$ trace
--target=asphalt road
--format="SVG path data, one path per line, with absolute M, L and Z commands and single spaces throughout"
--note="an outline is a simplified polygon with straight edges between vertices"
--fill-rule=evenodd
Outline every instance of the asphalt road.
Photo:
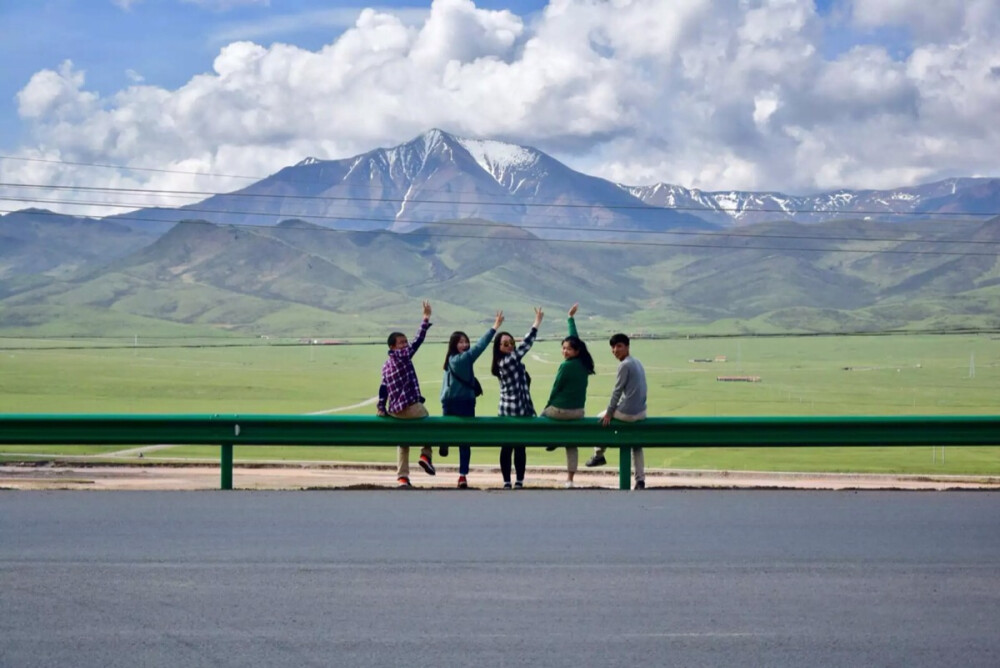
M 0 492 L 0 666 L 575 666 L 1000 666 L 1000 492 L 854 492 L 651 490 L 646 492 L 526 490 L 518 492 L 400 491 L 266 492 Z

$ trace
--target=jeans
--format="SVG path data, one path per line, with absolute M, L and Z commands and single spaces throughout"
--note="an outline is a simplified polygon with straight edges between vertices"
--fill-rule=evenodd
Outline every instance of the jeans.
M 475 417 L 475 400 L 457 399 L 444 399 L 442 402 L 442 412 L 444 416 L 467 417 Z M 467 445 L 459 445 L 459 474 L 463 476 L 468 475 L 470 466 L 471 456 L 471 447 Z

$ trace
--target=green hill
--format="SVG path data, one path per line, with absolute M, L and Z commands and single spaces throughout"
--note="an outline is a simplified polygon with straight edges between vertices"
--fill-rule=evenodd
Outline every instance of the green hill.
M 0 282 L 0 332 L 6 335 L 59 334 L 99 335 L 103 332 L 189 328 L 193 335 L 228 332 L 298 336 L 370 336 L 408 323 L 422 298 L 432 300 L 438 320 L 465 327 L 488 320 L 497 307 L 527 324 L 533 304 L 541 304 L 554 315 L 576 300 L 584 305 L 586 331 L 601 332 L 620 329 L 664 334 L 694 332 L 837 332 L 918 329 L 1000 328 L 1000 270 L 995 249 L 1000 240 L 1000 218 L 985 222 L 922 222 L 906 225 L 850 221 L 804 226 L 792 223 L 757 225 L 738 235 L 649 234 L 646 241 L 624 240 L 595 243 L 542 240 L 521 229 L 474 221 L 438 224 L 410 233 L 337 231 L 297 220 L 272 227 L 227 226 L 197 221 L 183 221 L 151 244 L 104 265 L 58 276 L 20 275 Z

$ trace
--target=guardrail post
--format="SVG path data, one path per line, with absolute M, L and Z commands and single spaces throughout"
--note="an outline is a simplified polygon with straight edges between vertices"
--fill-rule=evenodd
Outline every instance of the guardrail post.
M 619 447 L 620 458 L 619 473 L 619 490 L 626 490 L 630 489 L 630 475 L 632 466 L 631 461 L 631 447 L 627 446 Z
M 233 444 L 221 444 L 221 490 L 233 490 Z

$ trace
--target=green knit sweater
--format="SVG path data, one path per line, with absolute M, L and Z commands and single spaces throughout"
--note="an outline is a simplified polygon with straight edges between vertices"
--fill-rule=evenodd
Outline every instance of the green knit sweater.
M 562 362 L 558 369 L 548 401 L 546 405 L 564 409 L 583 409 L 585 405 L 589 374 L 578 358 L 571 358 Z M 568 336 L 578 336 L 575 323 L 573 318 L 568 318 Z

